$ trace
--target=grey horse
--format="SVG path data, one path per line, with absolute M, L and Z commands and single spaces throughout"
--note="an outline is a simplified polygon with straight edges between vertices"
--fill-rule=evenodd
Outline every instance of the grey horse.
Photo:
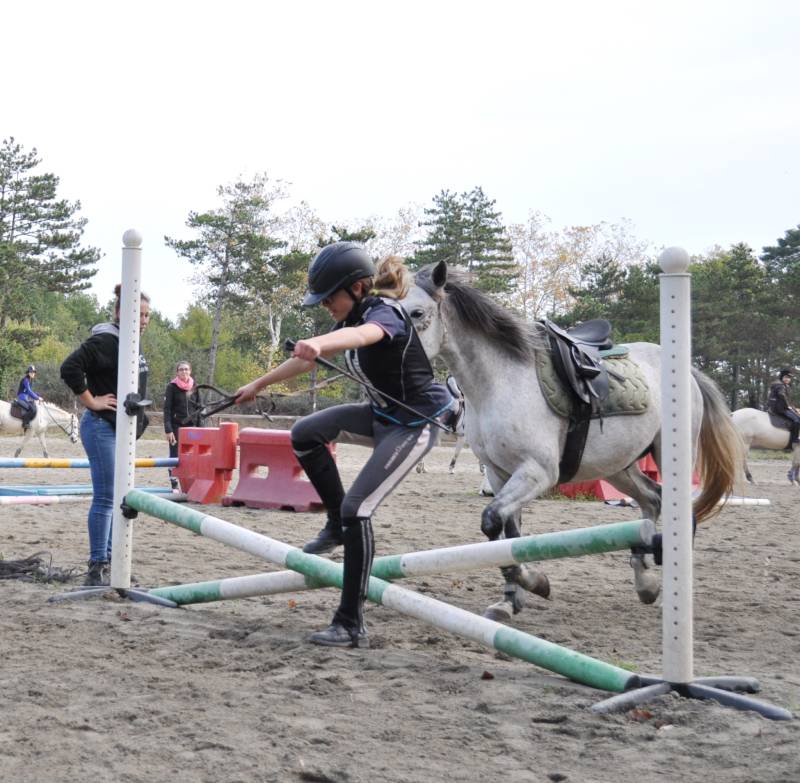
M 518 318 L 481 292 L 460 281 L 441 263 L 420 270 L 402 303 L 413 322 L 429 358 L 440 355 L 461 384 L 471 415 L 466 418 L 466 438 L 485 467 L 495 496 L 482 513 L 481 529 L 490 540 L 521 535 L 521 507 L 556 484 L 568 422 L 550 409 L 537 380 L 535 352 L 545 349 L 543 327 Z M 639 469 L 636 461 L 649 451 L 660 466 L 661 454 L 661 386 L 660 347 L 652 343 L 630 343 L 630 358 L 639 365 L 648 383 L 650 398 L 648 409 L 639 415 L 605 418 L 602 429 L 596 420 L 591 424 L 581 464 L 574 481 L 603 478 L 638 502 L 643 515 L 656 522 L 661 510 L 660 486 Z M 694 452 L 703 487 L 693 506 L 698 524 L 719 511 L 718 501 L 731 493 L 743 458 L 742 441 L 731 424 L 729 409 L 715 384 L 700 372 L 693 371 L 692 396 L 692 429 Z M 531 567 L 517 566 L 501 568 L 505 581 L 504 598 L 487 609 L 486 616 L 506 622 L 524 606 L 524 589 L 546 597 L 550 593 L 547 576 Z M 648 554 L 633 553 L 631 559 L 636 590 L 643 603 L 653 603 L 661 588 Z

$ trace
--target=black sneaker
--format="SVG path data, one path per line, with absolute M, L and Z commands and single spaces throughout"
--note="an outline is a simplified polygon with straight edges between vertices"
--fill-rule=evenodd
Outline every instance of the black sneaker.
M 354 629 L 349 629 L 339 623 L 333 623 L 327 629 L 311 634 L 308 640 L 310 643 L 323 646 L 347 648 L 369 648 L 369 641 L 367 633 L 364 627 L 357 631 Z
M 311 554 L 321 554 L 329 552 L 343 544 L 341 530 L 335 530 L 330 527 L 326 526 L 318 533 L 316 537 L 303 546 L 303 552 Z
M 90 560 L 88 563 L 88 569 L 86 577 L 84 581 L 84 586 L 106 586 L 110 583 L 108 578 L 110 565 L 108 561 L 102 561 Z

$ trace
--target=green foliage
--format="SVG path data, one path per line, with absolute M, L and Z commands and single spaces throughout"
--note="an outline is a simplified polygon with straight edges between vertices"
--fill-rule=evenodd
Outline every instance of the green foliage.
M 213 310 L 207 379 L 209 383 L 214 383 L 222 320 L 224 312 L 246 306 L 252 299 L 254 285 L 266 294 L 270 278 L 274 279 L 279 272 L 269 260 L 270 255 L 283 244 L 271 235 L 274 219 L 271 210 L 275 200 L 284 196 L 279 184 L 271 186 L 266 175 L 260 174 L 250 182 L 239 181 L 227 186 L 219 186 L 217 193 L 223 204 L 218 208 L 204 213 L 190 212 L 186 225 L 199 235 L 190 241 L 165 237 L 166 244 L 199 269 L 203 281 L 202 292 L 204 300 Z
M 489 200 L 480 187 L 476 187 L 471 191 L 456 195 L 445 189 L 433 198 L 433 206 L 424 210 L 429 219 L 420 224 L 429 227 L 428 234 L 413 258 L 408 261 L 415 268 L 445 260 L 448 264 L 466 268 L 472 285 L 489 293 L 504 294 L 511 290 L 516 274 L 513 252 L 494 200 Z
M 101 255 L 96 248 L 79 246 L 87 219 L 77 217 L 81 204 L 57 198 L 58 178 L 52 173 L 33 173 L 40 162 L 35 149 L 27 152 L 12 138 L 6 138 L 0 146 L 0 329 L 11 318 L 27 318 L 30 291 L 51 291 L 67 293 L 86 288 L 95 272 L 94 265 Z

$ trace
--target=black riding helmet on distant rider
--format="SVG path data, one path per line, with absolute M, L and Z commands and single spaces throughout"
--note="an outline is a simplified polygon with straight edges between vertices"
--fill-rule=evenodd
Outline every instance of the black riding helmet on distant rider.
M 358 280 L 375 276 L 376 270 L 373 261 L 363 247 L 355 243 L 342 241 L 326 246 L 314 259 L 309 269 L 308 278 L 308 292 L 303 301 L 303 306 L 312 306 L 331 296 L 339 290 L 346 289 Z
M 793 378 L 794 370 L 790 368 L 784 368 L 780 370 L 778 377 L 782 380 L 786 376 Z

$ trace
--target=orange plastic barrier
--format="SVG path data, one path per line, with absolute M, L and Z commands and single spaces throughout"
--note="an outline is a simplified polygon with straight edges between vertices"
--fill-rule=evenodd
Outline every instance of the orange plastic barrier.
M 621 493 L 604 480 L 590 480 L 590 481 L 562 484 L 558 486 L 558 490 L 561 495 L 573 498 L 577 496 L 593 497 L 599 500 L 618 500 L 627 499 L 627 496 Z M 644 458 L 640 459 L 638 463 L 642 472 L 649 477 L 660 484 L 661 478 L 658 468 L 652 456 L 648 453 Z M 699 477 L 695 471 L 692 477 L 692 482 L 695 487 L 699 485 Z
M 225 422 L 218 428 L 206 428 L 184 427 L 179 430 L 178 465 L 173 471 L 173 476 L 179 479 L 181 490 L 186 493 L 188 501 L 204 504 L 208 504 L 220 502 L 228 490 L 236 464 L 237 454 L 238 423 Z
M 222 501 L 225 506 L 245 506 L 249 508 L 275 508 L 298 511 L 322 510 L 323 506 L 317 493 L 306 477 L 292 450 L 289 431 L 246 428 L 241 431 L 239 439 L 240 460 L 239 481 L 233 493 Z M 335 457 L 335 448 L 331 443 L 330 451 Z

